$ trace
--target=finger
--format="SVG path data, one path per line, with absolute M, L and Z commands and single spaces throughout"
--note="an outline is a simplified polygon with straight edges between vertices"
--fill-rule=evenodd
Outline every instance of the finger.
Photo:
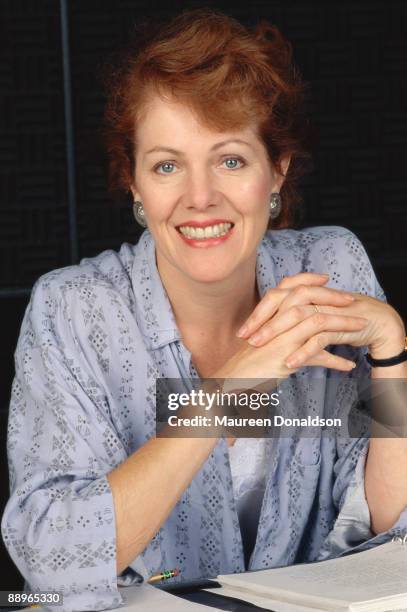
M 282 298 L 287 295 L 287 291 L 295 288 L 300 284 L 325 284 L 329 279 L 329 275 L 316 273 L 306 272 L 285 277 L 278 283 L 277 287 L 269 289 L 262 298 L 259 303 L 248 318 L 239 329 L 236 335 L 243 338 L 247 337 L 263 324 L 266 320 L 270 318 L 277 309 L 274 302 L 275 296 L 279 295 L 280 299 L 277 303 L 281 303 Z M 286 290 L 285 294 L 276 292 L 279 290 Z
M 289 290 L 280 289 L 276 287 L 268 290 L 261 300 L 257 305 L 248 318 L 238 331 L 236 335 L 239 337 L 244 338 L 249 336 L 253 333 L 272 317 L 278 309 L 281 303 L 289 294 Z
M 319 366 L 330 369 L 335 369 L 341 371 L 350 371 L 356 367 L 356 363 L 352 361 L 337 355 L 335 355 L 325 350 L 323 350 L 318 353 L 302 364 L 304 366 Z
M 287 331 L 291 328 L 297 325 L 306 319 L 316 314 L 315 309 L 312 305 L 302 304 L 298 304 L 282 312 L 278 312 L 278 314 L 266 323 L 252 335 L 248 339 L 249 344 L 258 347 L 262 346 L 280 334 Z M 331 298 L 330 304 L 336 301 L 340 306 L 344 306 L 343 297 L 339 294 Z M 337 315 L 342 316 L 349 318 L 347 315 Z M 349 303 L 346 299 L 345 304 Z M 323 315 L 322 311 L 320 314 Z
M 349 304 L 355 301 L 355 297 L 353 293 L 326 287 L 309 286 L 305 285 L 299 285 L 288 293 L 285 298 L 280 304 L 280 310 L 286 310 L 291 307 L 296 305 L 307 304 L 329 305 L 336 306 L 334 305 L 342 306 L 345 304 Z
M 269 289 L 243 325 L 238 331 L 236 335 L 242 338 L 248 338 L 263 326 L 266 322 L 270 320 L 280 308 L 285 310 L 294 304 L 308 304 L 312 302 L 324 305 L 336 305 L 343 306 L 352 302 L 356 298 L 350 293 L 325 287 L 306 286 L 308 285 L 297 285 L 293 290 L 285 289 L 285 290 L 278 287 Z
M 325 284 L 329 279 L 329 275 L 309 272 L 304 272 L 285 277 L 278 283 L 277 287 L 284 289 L 292 289 L 301 284 L 313 284 L 320 283 Z
M 335 330 L 323 331 L 314 335 L 299 348 L 288 356 L 285 361 L 285 365 L 290 368 L 294 367 L 296 368 L 303 364 L 327 346 L 331 344 L 346 344 L 352 341 L 354 334 L 345 332 L 342 330 L 337 329 Z M 359 331 L 364 328 L 362 327 L 358 329 L 360 330 L 354 329 L 354 331 Z

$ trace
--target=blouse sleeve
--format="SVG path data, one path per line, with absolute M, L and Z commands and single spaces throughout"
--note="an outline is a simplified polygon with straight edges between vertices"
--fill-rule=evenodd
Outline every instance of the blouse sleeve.
M 119 606 L 122 600 L 117 587 L 115 538 L 115 518 L 112 494 L 106 475 L 127 457 L 109 414 L 108 398 L 77 350 L 78 361 L 66 358 L 65 347 L 71 340 L 68 312 L 63 307 L 63 296 L 53 288 L 46 275 L 37 281 L 24 317 L 15 355 L 16 376 L 13 383 L 9 415 L 8 450 L 11 494 L 2 519 L 2 535 L 10 555 L 32 591 L 61 591 L 64 595 L 64 610 L 101 610 Z M 133 572 L 132 582 L 142 578 Z
M 369 438 L 350 438 L 338 437 L 337 442 L 337 458 L 335 466 L 335 480 L 333 488 L 333 500 L 339 512 L 333 528 L 326 539 L 318 557 L 319 560 L 368 549 L 388 541 L 393 537 L 398 537 L 407 533 L 407 508 L 402 512 L 393 526 L 387 531 L 376 535 L 371 531 L 370 513 L 365 493 L 365 467 L 369 446 Z M 353 233 L 346 230 L 348 235 L 346 242 L 348 247 L 347 252 L 349 258 L 344 258 L 352 269 L 353 286 L 348 289 L 369 295 L 383 301 L 387 301 L 385 294 L 377 279 L 370 261 L 365 249 L 360 241 Z M 369 350 L 365 347 L 357 350 L 357 369 L 354 371 L 359 378 L 369 378 L 371 369 L 364 356 Z

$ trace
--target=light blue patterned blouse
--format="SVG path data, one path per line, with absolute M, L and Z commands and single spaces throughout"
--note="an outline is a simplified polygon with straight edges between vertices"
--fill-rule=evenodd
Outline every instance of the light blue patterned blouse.
M 12 390 L 8 436 L 11 495 L 2 520 L 2 535 L 12 558 L 32 590 L 62 590 L 65 595 L 64 610 L 96 610 L 118 606 L 121 602 L 116 574 L 114 505 L 106 475 L 155 434 L 155 377 L 196 377 L 189 352 L 183 344 L 156 267 L 154 241 L 146 229 L 137 245 L 123 244 L 119 252 L 108 250 L 72 266 L 47 273 L 36 282 L 25 314 L 16 351 L 16 375 Z M 369 528 L 369 512 L 364 493 L 364 468 L 368 439 L 322 437 L 273 439 L 275 446 L 268 470 L 255 545 L 248 565 L 249 569 L 272 567 L 335 556 L 379 544 L 407 528 L 407 511 L 403 512 L 392 530 L 374 537 Z M 162 569 L 179 567 L 184 581 L 245 570 L 242 541 L 233 493 L 228 450 L 222 438 L 151 543 L 118 580 L 121 584 L 136 582 Z M 256 273 L 261 296 L 285 276 L 304 271 L 329 272 L 329 286 L 385 299 L 366 253 L 358 238 L 346 228 L 330 226 L 293 230 L 268 231 L 259 246 Z M 363 350 L 348 346 L 330 348 L 357 361 L 358 375 L 370 375 Z M 294 374 L 300 389 L 315 370 L 326 380 L 332 370 L 304 367 Z M 324 390 L 312 400 L 317 411 L 323 412 Z

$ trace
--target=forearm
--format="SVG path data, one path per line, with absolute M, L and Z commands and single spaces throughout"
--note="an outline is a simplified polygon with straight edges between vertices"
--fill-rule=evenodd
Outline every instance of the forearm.
M 374 431 L 370 443 L 365 472 L 365 491 L 371 517 L 371 528 L 373 532 L 380 533 L 388 530 L 397 520 L 400 514 L 407 505 L 407 437 L 375 437 Z M 372 368 L 371 379 L 402 379 L 407 382 L 407 362 L 398 365 L 387 367 L 380 367 Z M 401 352 L 404 344 L 401 339 L 397 339 L 379 353 L 373 354 L 374 358 L 386 358 Z M 407 408 L 407 397 L 403 405 Z M 388 406 L 388 411 L 392 410 L 392 406 Z M 386 405 L 381 408 L 386 411 Z
M 108 475 L 114 501 L 116 522 L 116 545 L 117 573 L 120 574 L 145 548 L 165 521 L 184 491 L 218 442 L 216 438 L 152 438 Z

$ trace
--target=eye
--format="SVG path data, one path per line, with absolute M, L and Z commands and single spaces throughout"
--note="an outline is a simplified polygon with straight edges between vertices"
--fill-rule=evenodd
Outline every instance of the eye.
M 159 164 L 154 167 L 154 172 L 155 170 L 159 174 L 171 174 L 175 166 L 174 162 L 167 161 Z M 157 171 L 162 168 L 162 172 Z
M 226 167 L 231 170 L 233 170 L 241 168 L 245 165 L 244 161 L 239 157 L 229 157 L 225 159 L 224 159 L 222 163 L 226 163 Z

